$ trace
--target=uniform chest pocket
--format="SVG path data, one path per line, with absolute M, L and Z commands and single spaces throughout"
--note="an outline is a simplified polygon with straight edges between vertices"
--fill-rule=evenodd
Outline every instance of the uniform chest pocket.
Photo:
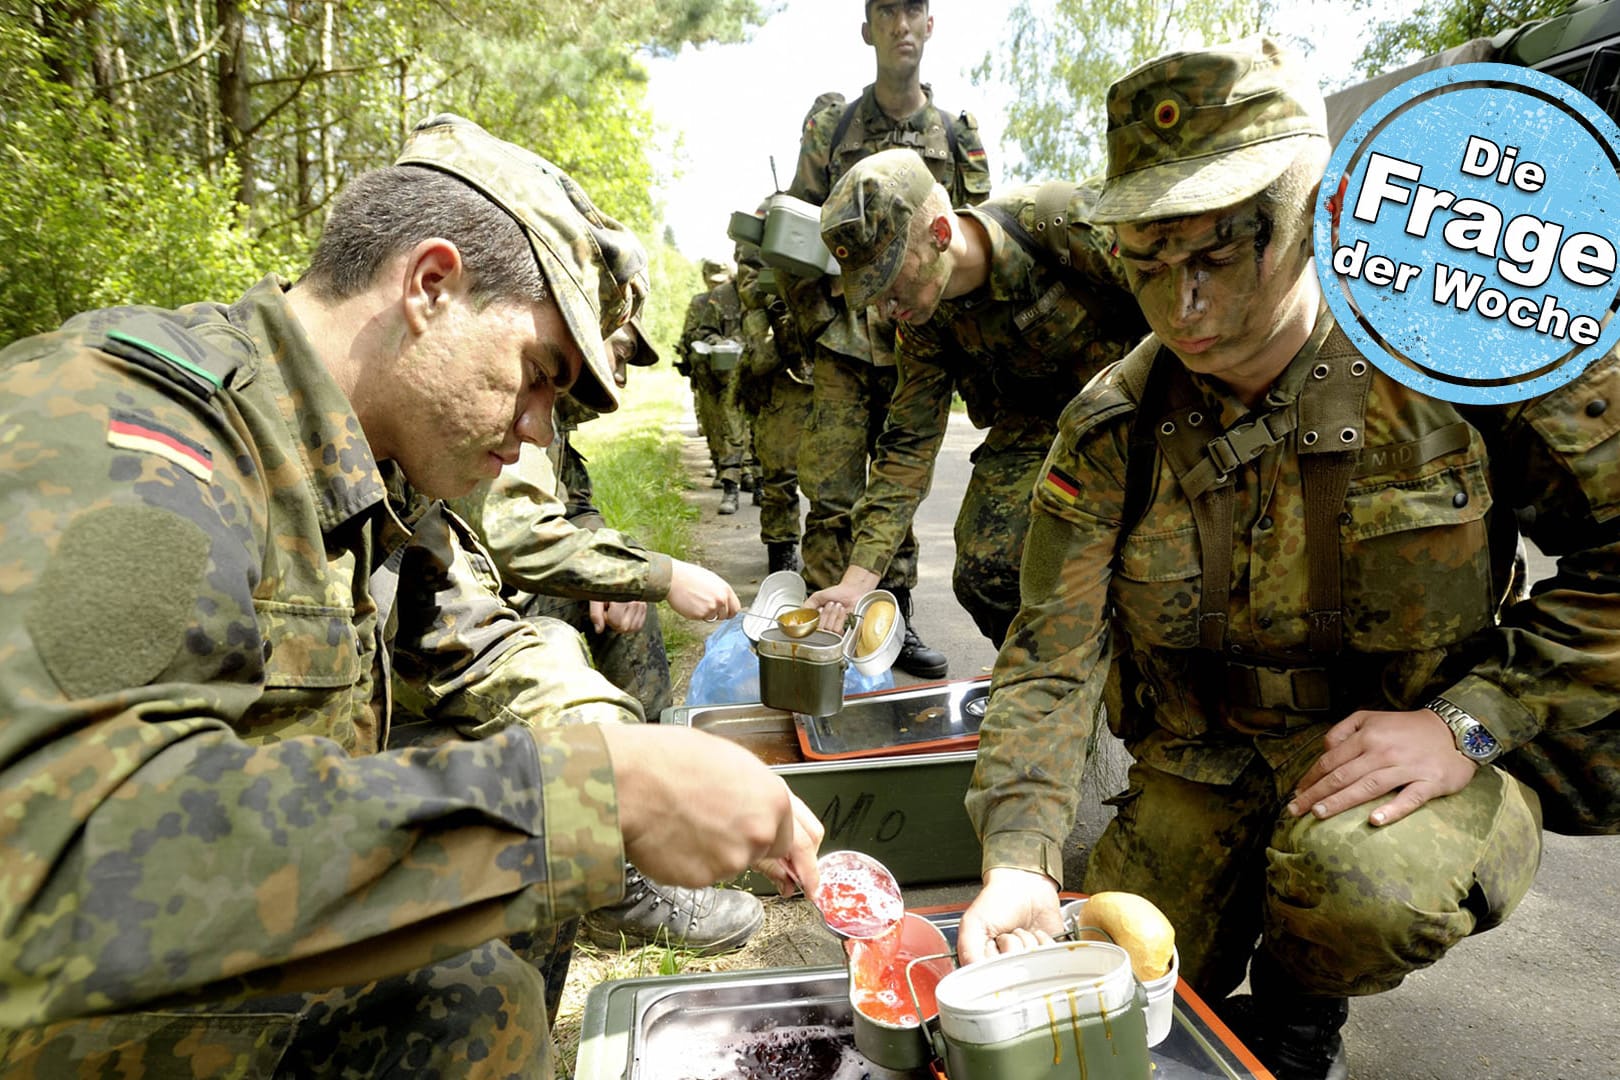
M 1401 651 L 1439 647 L 1465 638 L 1488 624 L 1495 604 L 1486 516 L 1493 503 L 1482 465 L 1476 461 L 1421 476 L 1352 486 L 1340 521 L 1343 558 L 1343 596 L 1347 625 L 1347 643 L 1362 651 Z
M 1063 283 L 1059 282 L 1050 286 L 1032 306 L 1017 313 L 1013 321 L 1025 347 L 1032 356 L 1044 358 L 1067 355 L 1078 350 L 1078 344 L 1071 348 L 1065 348 L 1065 343 L 1076 336 L 1089 317 L 1084 305 L 1071 294 Z
M 1196 528 L 1190 524 L 1175 529 L 1133 532 L 1121 546 L 1115 564 L 1110 600 L 1133 640 L 1142 647 L 1163 646 L 1188 649 L 1198 645 L 1198 611 L 1201 598 L 1201 553 Z
M 352 609 L 293 604 L 256 599 L 255 608 L 261 634 L 266 644 L 265 681 L 267 688 L 336 688 L 353 686 L 359 681 L 362 671 L 361 652 Z

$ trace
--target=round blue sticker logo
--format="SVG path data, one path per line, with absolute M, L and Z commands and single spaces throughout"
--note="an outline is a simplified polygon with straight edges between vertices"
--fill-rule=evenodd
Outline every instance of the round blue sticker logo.
M 1620 128 L 1589 99 L 1569 86 L 1535 70 L 1499 64 L 1466 64 L 1419 74 L 1380 99 L 1355 122 L 1334 151 L 1324 179 L 1313 233 L 1318 270 L 1332 313 L 1356 347 L 1389 376 L 1430 396 L 1464 404 L 1500 404 L 1542 395 L 1572 380 L 1620 340 L 1620 276 L 1616 250 L 1620 245 Z

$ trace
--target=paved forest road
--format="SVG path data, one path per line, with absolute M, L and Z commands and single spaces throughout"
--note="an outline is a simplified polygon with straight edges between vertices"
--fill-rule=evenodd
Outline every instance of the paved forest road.
M 1399 990 L 1354 1002 L 1346 1034 L 1353 1080 L 1620 1080 L 1620 837 L 1570 838 L 1548 834 L 1538 884 L 1506 925 L 1462 944 L 1435 968 L 1411 976 Z M 917 525 L 922 561 L 916 604 L 924 639 L 950 656 L 952 678 L 987 674 L 995 654 L 953 599 L 950 581 L 954 552 L 952 525 L 970 467 L 966 457 L 980 439 L 961 414 L 955 414 L 936 469 L 933 491 L 921 508 Z M 690 495 L 703 514 L 697 534 L 702 560 L 731 581 L 746 605 L 766 570 L 765 550 L 758 540 L 758 511 L 745 500 L 741 512 L 728 518 L 714 515 L 720 492 L 709 490 L 703 471 L 707 456 L 689 422 L 686 459 L 698 486 Z M 974 895 L 973 884 L 907 891 L 909 905 L 962 902 Z M 1543 575 L 1551 566 L 1543 559 L 1532 569 Z M 1076 850 L 1068 864 L 1074 868 L 1083 852 Z

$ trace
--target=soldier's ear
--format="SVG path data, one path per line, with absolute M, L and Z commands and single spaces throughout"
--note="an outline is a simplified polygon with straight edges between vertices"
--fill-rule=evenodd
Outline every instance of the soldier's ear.
M 952 236 L 954 225 L 949 214 L 939 214 L 930 223 L 929 232 L 937 252 L 943 252 L 949 247 Z
M 934 27 L 934 18 L 931 13 L 927 17 L 923 33 L 923 40 L 925 44 L 931 38 Z
M 861 25 L 861 33 L 863 42 L 869 46 L 873 45 L 873 41 L 869 22 L 864 21 Z
M 442 313 L 453 298 L 466 288 L 466 275 L 459 251 L 453 243 L 440 237 L 420 241 L 406 256 L 401 283 L 403 308 L 407 327 L 414 334 L 423 333 L 429 320 Z

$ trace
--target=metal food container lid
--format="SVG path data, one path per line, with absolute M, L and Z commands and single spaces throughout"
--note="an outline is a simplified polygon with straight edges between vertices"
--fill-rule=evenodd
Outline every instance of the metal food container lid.
M 809 591 L 802 577 L 795 571 L 776 571 L 763 579 L 753 601 L 743 615 L 743 630 L 750 640 L 758 642 L 763 632 L 775 628 L 777 617 L 787 611 L 803 606 Z
M 823 630 L 817 630 L 802 638 L 796 639 L 790 637 L 779 627 L 771 627 L 760 634 L 757 640 L 757 648 L 760 656 L 791 660 L 811 664 L 841 664 L 844 643 L 842 636 Z
M 904 619 L 895 596 L 888 590 L 878 589 L 864 594 L 855 605 L 850 626 L 846 628 L 846 656 L 860 673 L 867 676 L 879 675 L 891 667 L 903 647 Z M 886 600 L 894 606 L 894 618 L 884 639 L 876 649 L 864 656 L 856 656 L 860 626 L 865 619 L 867 610 L 879 600 Z
M 959 1044 L 990 1045 L 1001 1043 L 1074 1017 L 1082 1018 L 1099 1014 L 1118 1015 L 1132 1006 L 1136 984 L 1125 949 L 1102 941 L 1059 942 L 1017 954 L 984 960 L 946 975 L 935 990 L 943 1036 Z

